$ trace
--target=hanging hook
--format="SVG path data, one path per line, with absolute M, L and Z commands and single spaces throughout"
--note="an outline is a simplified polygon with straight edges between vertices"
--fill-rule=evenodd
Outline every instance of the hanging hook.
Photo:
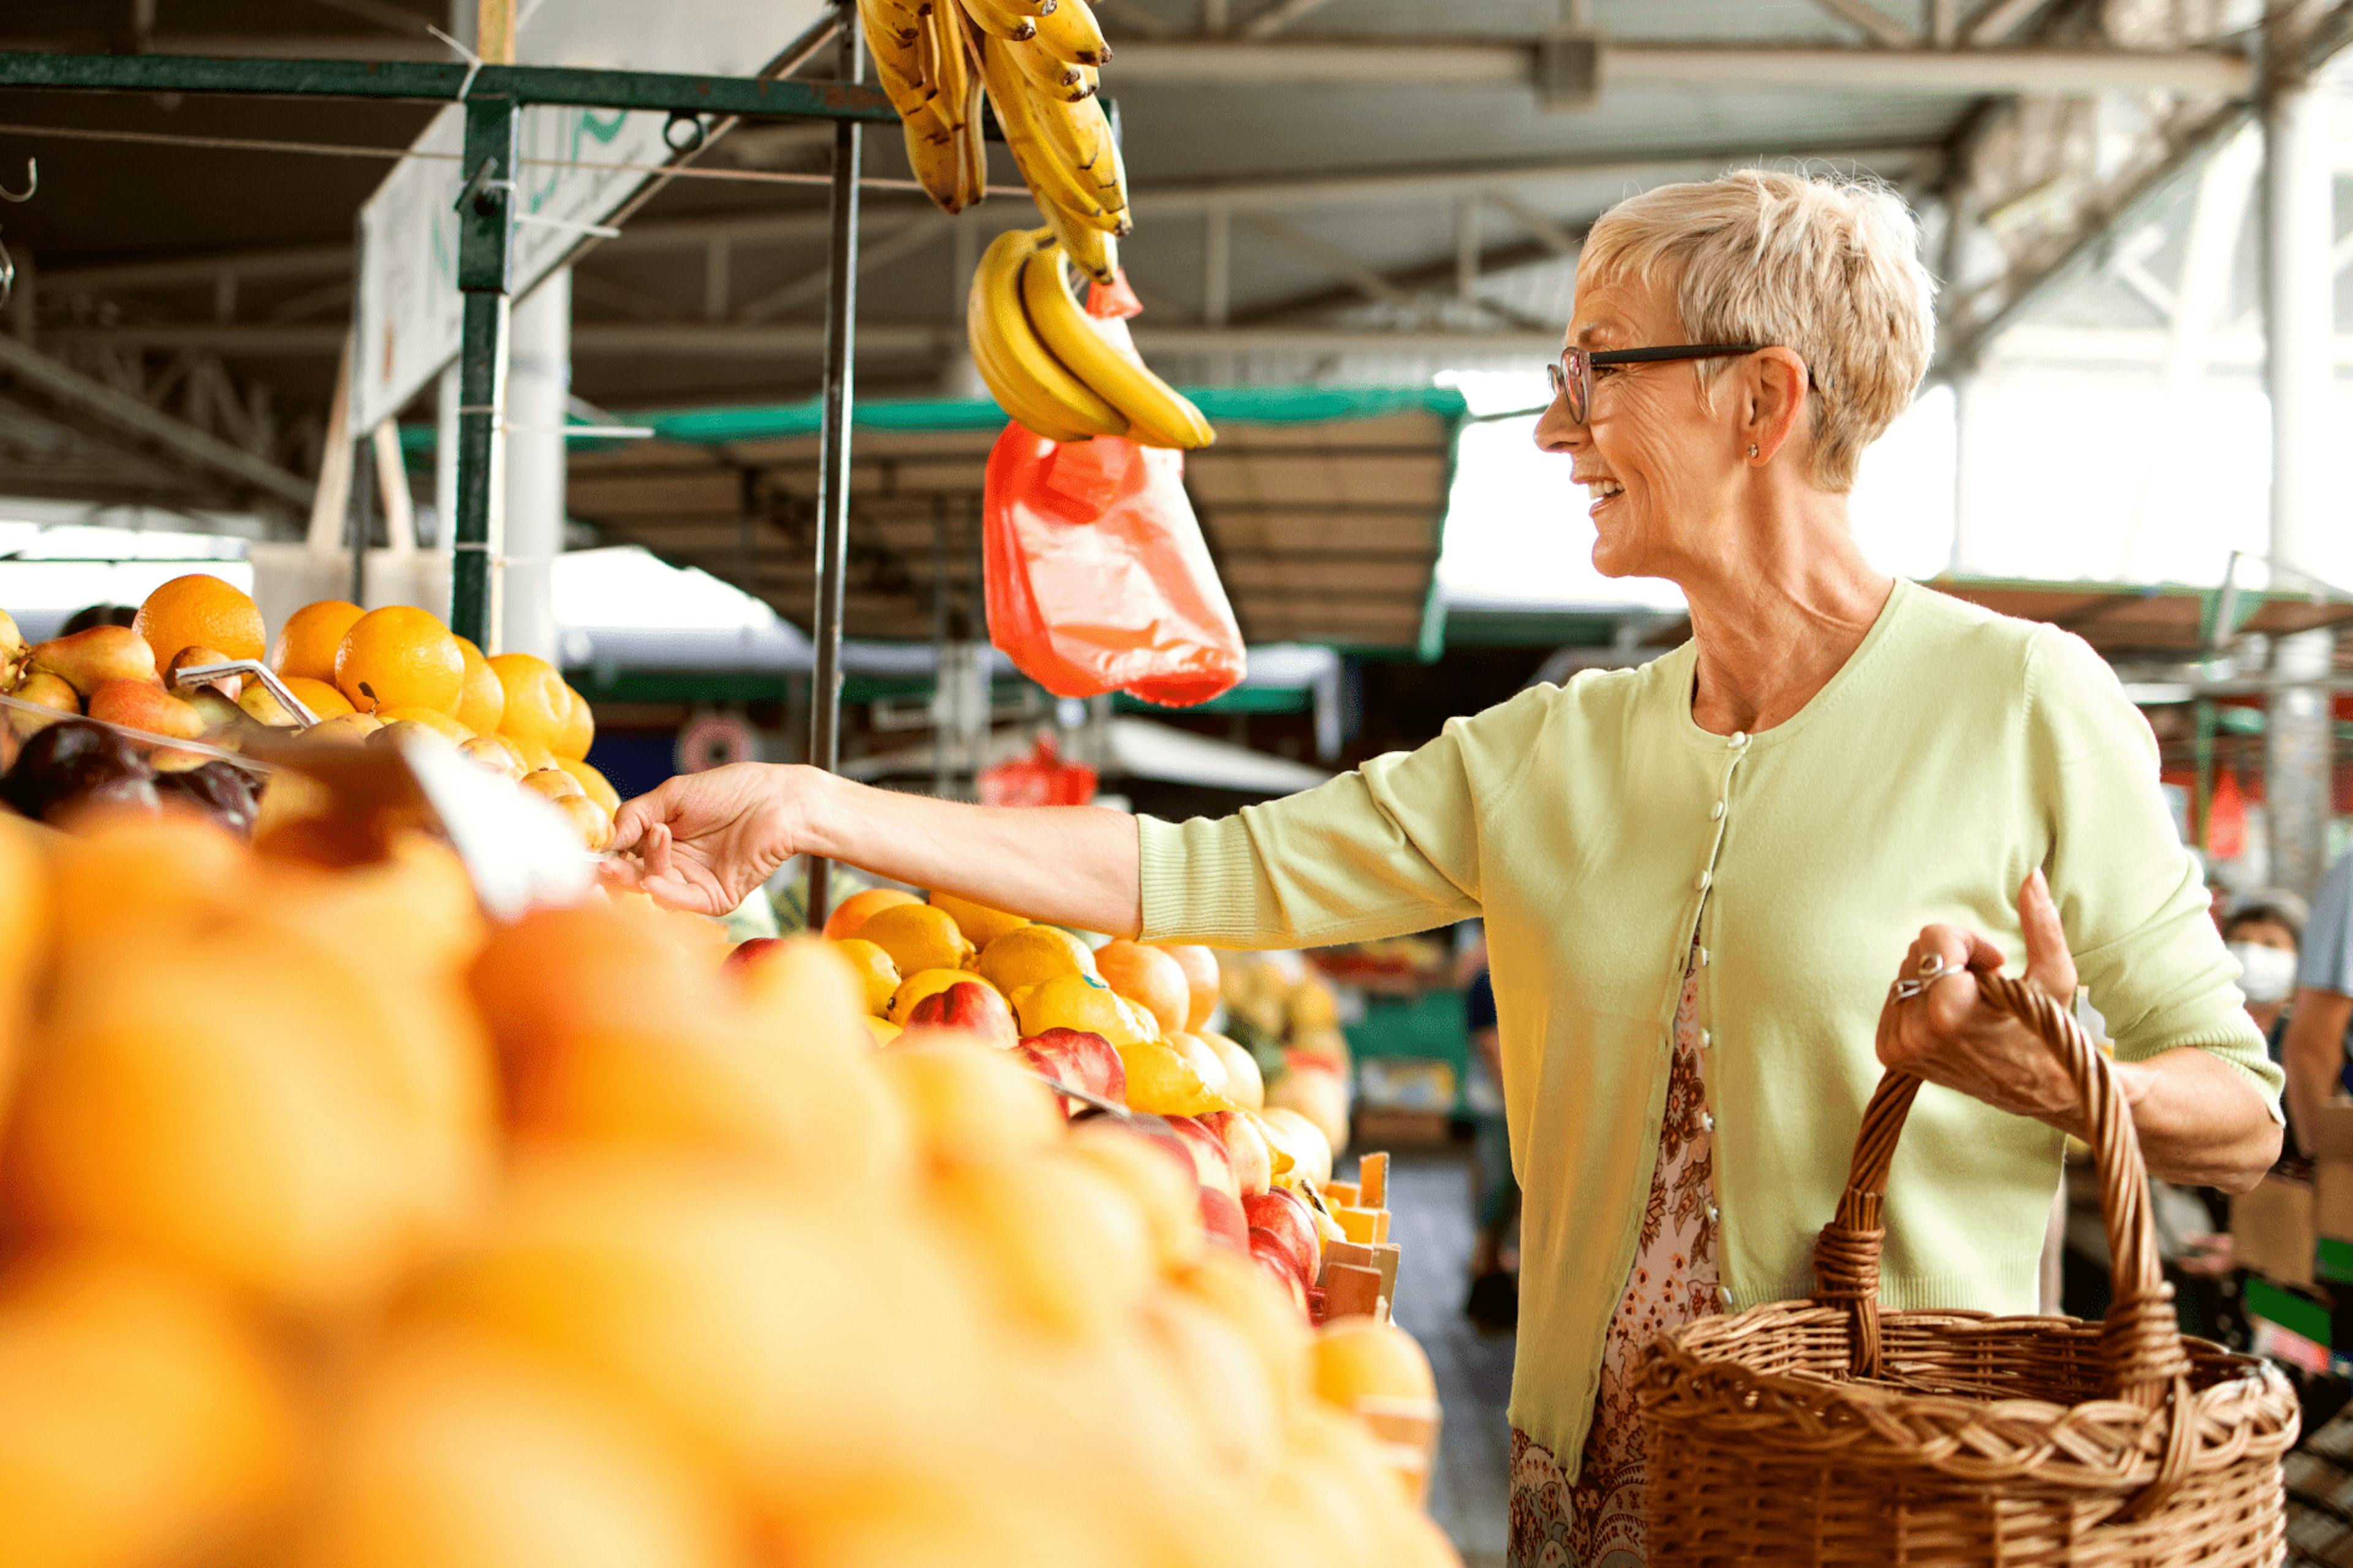
M 22 194 L 14 193 L 0 184 L 0 201 L 20 205 L 30 201 L 37 192 L 38 183 L 37 160 L 28 155 L 26 162 L 27 183 Z

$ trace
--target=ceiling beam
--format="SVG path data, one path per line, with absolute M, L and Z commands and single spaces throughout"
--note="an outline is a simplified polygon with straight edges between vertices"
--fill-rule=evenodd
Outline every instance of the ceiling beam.
M 1379 273 L 1343 249 L 1314 237 L 1287 219 L 1268 212 L 1253 212 L 1243 215 L 1250 225 L 1282 245 L 1347 281 L 1356 291 L 1375 301 L 1410 308 L 1422 302 L 1415 292 L 1392 284 Z
M 1601 72 L 1609 86 L 1706 85 L 1757 90 L 1859 89 L 1936 97 L 2006 93 L 2074 95 L 2116 90 L 2239 97 L 2253 90 L 2254 68 L 2244 54 L 2214 49 L 2147 50 L 2094 47 L 1968 48 L 1802 47 L 1770 44 L 1626 40 L 1603 43 Z M 1534 88 L 1539 46 L 1534 41 L 1454 38 L 1241 39 L 1198 38 L 1145 39 L 1120 46 L 1118 68 L 1123 85 L 1179 84 L 1236 87 Z
M 307 507 L 314 489 L 312 482 L 144 403 L 134 396 L 71 368 L 14 338 L 0 335 L 0 374 L 57 403 L 69 405 L 158 447 L 280 501 Z
M 1866 0 L 1814 0 L 1820 8 L 1862 31 L 1884 47 L 1902 48 L 1916 46 L 1920 40 L 1911 30 Z
M 1294 21 L 1320 8 L 1328 0 L 1278 0 L 1253 16 L 1240 29 L 1243 37 L 1252 38 L 1271 37 Z

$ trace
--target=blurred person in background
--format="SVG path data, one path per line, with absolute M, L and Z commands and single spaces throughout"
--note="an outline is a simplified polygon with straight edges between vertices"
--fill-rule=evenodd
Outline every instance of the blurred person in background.
M 2284 1071 L 2291 1127 L 2313 1125 L 2322 1106 L 2345 1089 L 2348 1028 L 2353 1025 L 2353 853 L 2338 858 L 2325 877 L 2303 928 L 2295 986 L 2279 1055 Z
M 2084 1124 L 2075 1086 L 2043 1040 L 1981 994 L 1980 976 L 2005 969 L 2069 1006 L 2084 984 L 2116 1040 L 2115 1073 L 2157 1177 L 2248 1189 L 2276 1157 L 2278 1071 L 2244 1010 L 2197 868 L 2177 836 L 2149 727 L 2097 654 L 2063 630 L 2000 616 L 1880 572 L 1853 539 L 1847 506 L 1863 453 L 1912 402 L 1934 346 L 1933 291 L 1912 216 L 1881 186 L 1747 169 L 1630 196 L 1595 223 L 1579 255 L 1573 318 L 1535 437 L 1589 502 L 1599 571 L 1672 580 L 1690 607 L 1691 640 L 1652 662 L 1540 686 L 1301 795 L 1181 826 L 1087 807 L 996 810 L 874 790 L 809 769 L 743 764 L 673 780 L 621 810 L 615 847 L 642 887 L 686 908 L 724 910 L 796 849 L 1076 928 L 1241 948 L 1300 947 L 1396 935 L 1484 916 L 1513 1164 L 1523 1190 L 1509 1552 L 1514 1564 L 1637 1568 L 1645 1561 L 1640 1360 L 1658 1332 L 1809 1291 L 1813 1244 L 1845 1184 L 1862 1108 L 1889 1068 L 1924 1078 L 1885 1194 L 1881 1294 L 1893 1308 L 2033 1312 L 2064 1135 Z
M 2296 988 L 2300 949 L 2308 911 L 2303 900 L 2283 889 L 2264 889 L 2233 900 L 2221 926 L 2226 947 L 2242 969 L 2239 983 L 2251 1018 L 2264 1034 L 2274 1061 L 2281 1058 L 2288 1005 Z

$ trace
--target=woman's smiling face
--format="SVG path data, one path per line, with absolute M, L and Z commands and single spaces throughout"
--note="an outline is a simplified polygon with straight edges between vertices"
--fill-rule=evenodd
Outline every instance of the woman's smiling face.
M 1535 439 L 1542 449 L 1572 458 L 1574 482 L 1587 487 L 1597 536 L 1592 561 L 1604 576 L 1677 576 L 1677 566 L 1705 548 L 1708 528 L 1739 465 L 1736 412 L 1723 395 L 1711 409 L 1693 363 L 1669 363 L 1593 368 L 1588 420 L 1579 425 L 1558 395 L 1537 423 Z M 1678 344 L 1687 340 L 1670 291 L 1651 281 L 1580 279 L 1567 344 L 1595 352 Z

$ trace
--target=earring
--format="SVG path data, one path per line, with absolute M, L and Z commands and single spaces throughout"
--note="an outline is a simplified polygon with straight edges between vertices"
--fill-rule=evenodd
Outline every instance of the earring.
M 1757 444 L 1750 444 L 1747 447 L 1747 457 L 1753 459 L 1758 456 L 1759 448 Z

